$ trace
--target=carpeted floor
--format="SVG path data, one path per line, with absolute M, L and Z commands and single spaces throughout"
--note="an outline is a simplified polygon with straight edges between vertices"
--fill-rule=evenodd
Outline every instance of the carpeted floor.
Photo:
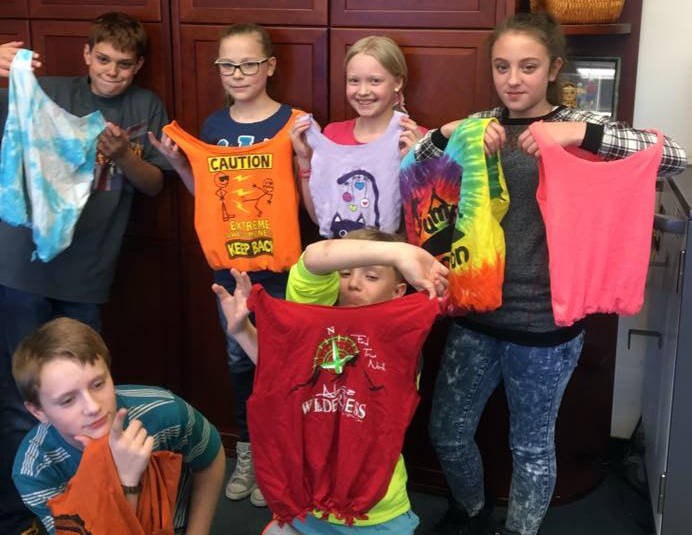
M 541 529 L 541 535 L 651 535 L 654 531 L 649 500 L 620 476 L 618 470 L 610 469 L 601 485 L 582 499 L 565 505 L 554 506 L 550 508 Z M 267 508 L 256 508 L 251 505 L 248 499 L 233 503 L 222 495 L 216 514 L 212 531 L 212 535 L 259 535 L 272 516 Z M 442 496 L 410 492 L 412 507 L 422 521 L 416 535 L 428 535 L 437 521 L 446 510 L 447 500 Z M 494 515 L 496 522 L 501 522 L 505 513 L 505 507 L 496 507 Z M 230 475 L 235 459 L 228 459 L 227 473 Z

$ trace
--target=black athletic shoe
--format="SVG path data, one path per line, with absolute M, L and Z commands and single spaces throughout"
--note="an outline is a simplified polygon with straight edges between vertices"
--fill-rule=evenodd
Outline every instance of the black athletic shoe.
M 521 535 L 521 534 L 515 531 L 507 529 L 508 528 L 493 528 L 488 531 L 488 535 Z
M 470 517 L 460 505 L 450 501 L 450 507 L 442 518 L 436 525 L 432 531 L 432 535 L 485 535 L 489 528 L 493 508 L 493 504 L 490 499 L 486 499 L 484 506 L 477 515 Z

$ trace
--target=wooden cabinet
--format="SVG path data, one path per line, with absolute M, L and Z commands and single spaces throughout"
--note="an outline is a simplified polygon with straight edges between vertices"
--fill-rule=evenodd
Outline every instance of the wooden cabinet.
M 28 0 L 5 0 L 0 7 L 0 18 L 19 18 L 28 16 Z
M 84 20 L 91 20 L 106 12 L 113 11 L 119 11 L 126 12 L 142 21 L 160 21 L 162 17 L 162 2 L 167 4 L 167 0 L 90 0 L 86 2 L 75 0 L 29 0 L 29 17 L 34 18 L 57 19 L 71 20 L 75 19 Z
M 361 29 L 351 29 L 333 28 L 330 33 L 330 122 L 353 117 L 354 113 L 345 99 L 345 75 L 343 59 L 348 48 L 360 38 L 370 35 L 387 35 L 396 41 L 404 52 L 409 72 L 409 81 L 404 90 L 407 109 L 419 124 L 430 127 L 435 127 L 455 118 L 465 117 L 474 111 L 487 108 L 491 101 L 492 89 L 484 45 L 489 35 L 489 31 L 449 30 L 395 30 L 375 28 Z
M 279 2 L 272 0 L 236 0 L 231 3 L 225 0 L 173 0 L 180 21 L 186 23 L 203 23 L 228 24 L 240 22 L 251 22 L 264 25 L 327 25 L 328 7 L 328 0 L 286 0 Z
M 474 0 L 439 0 L 424 2 L 417 0 L 332 0 L 330 4 L 331 26 L 386 27 L 425 28 L 493 28 L 496 22 L 514 11 L 514 2 L 502 0 L 485 0 L 481 2 Z

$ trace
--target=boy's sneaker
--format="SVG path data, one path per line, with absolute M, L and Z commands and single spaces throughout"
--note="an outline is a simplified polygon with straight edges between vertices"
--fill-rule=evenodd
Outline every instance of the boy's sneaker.
M 248 442 L 236 442 L 236 448 L 237 458 L 234 470 L 226 486 L 225 493 L 226 497 L 232 500 L 240 500 L 252 494 L 257 487 L 251 452 L 251 444 Z
M 256 486 L 252 491 L 250 495 L 250 501 L 253 506 L 258 507 L 266 507 L 267 505 L 266 501 L 259 487 Z
M 521 535 L 520 533 L 506 528 L 494 528 L 490 530 L 489 529 L 488 535 Z
M 437 523 L 432 532 L 432 535 L 484 535 L 488 533 L 493 507 L 492 499 L 486 498 L 483 508 L 477 515 L 470 517 L 462 507 L 450 500 L 450 506 L 441 520 Z

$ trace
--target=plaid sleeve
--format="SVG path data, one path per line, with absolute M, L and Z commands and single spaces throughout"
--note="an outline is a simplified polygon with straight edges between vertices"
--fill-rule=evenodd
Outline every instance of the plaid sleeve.
M 435 145 L 432 139 L 432 135 L 437 130 L 430 130 L 420 139 L 419 139 L 414 148 L 415 161 L 421 161 L 438 158 L 442 155 L 444 149 L 441 149 Z
M 428 131 L 417 143 L 414 148 L 415 160 L 420 161 L 438 158 L 444 153 L 445 146 L 440 146 L 439 141 L 443 138 L 438 129 L 434 129 Z M 475 113 L 469 116 L 472 118 L 487 118 L 494 117 L 498 118 L 501 116 L 502 108 L 496 108 Z
M 606 160 L 621 159 L 627 157 L 656 143 L 657 137 L 655 133 L 632 128 L 623 122 L 613 121 L 609 118 L 585 111 L 567 108 L 561 120 L 594 123 L 603 125 L 603 135 L 598 154 Z M 669 137 L 664 136 L 662 161 L 659 167 L 659 175 L 674 175 L 683 171 L 687 164 L 687 158 L 684 149 Z

